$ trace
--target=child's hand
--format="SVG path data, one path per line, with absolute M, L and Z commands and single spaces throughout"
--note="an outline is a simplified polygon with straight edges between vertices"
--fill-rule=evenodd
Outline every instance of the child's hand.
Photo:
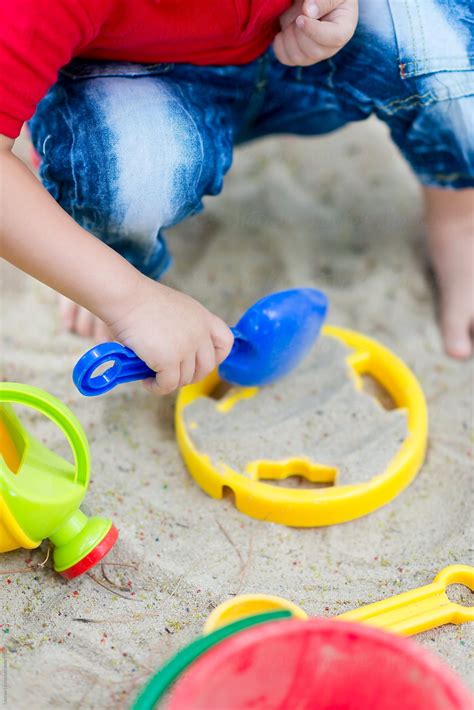
M 0 182 L 0 200 L 2 207 L 2 228 L 0 238 L 0 254 L 18 267 L 47 284 L 104 322 L 117 340 L 133 349 L 158 375 L 150 389 L 165 395 L 178 387 L 202 379 L 227 357 L 233 343 L 233 336 L 226 324 L 193 299 L 143 276 L 118 254 L 74 222 L 51 197 L 30 172 L 11 151 L 13 140 L 0 135 L 0 172 L 8 177 Z
M 276 37 L 273 45 L 275 53 L 279 61 L 286 65 L 293 66 L 308 66 L 329 58 L 334 55 L 347 44 L 353 35 L 357 24 L 358 16 L 358 0 L 296 0 L 292 7 L 280 17 L 281 31 Z
M 133 305 L 122 315 L 108 324 L 115 338 L 123 344 L 134 350 L 140 358 L 157 373 L 156 380 L 147 380 L 147 388 L 158 394 L 168 394 L 178 387 L 195 382 L 203 378 L 227 357 L 233 344 L 233 335 L 226 324 L 191 297 L 148 279 L 141 279 L 133 298 Z

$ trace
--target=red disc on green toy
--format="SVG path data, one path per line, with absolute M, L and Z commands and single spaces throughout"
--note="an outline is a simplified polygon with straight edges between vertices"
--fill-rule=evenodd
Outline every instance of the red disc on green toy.
M 77 563 L 70 567 L 61 571 L 60 574 L 68 579 L 73 579 L 83 574 L 88 571 L 104 558 L 113 547 L 118 538 L 118 529 L 112 524 L 109 530 L 100 542 L 79 561 Z
M 401 710 L 472 710 L 473 698 L 454 674 L 435 657 L 411 641 L 363 624 L 323 619 L 313 619 L 308 621 L 289 620 L 269 623 L 243 631 L 220 643 L 196 661 L 178 682 L 167 706 L 167 710 L 276 710 L 359 710 Z

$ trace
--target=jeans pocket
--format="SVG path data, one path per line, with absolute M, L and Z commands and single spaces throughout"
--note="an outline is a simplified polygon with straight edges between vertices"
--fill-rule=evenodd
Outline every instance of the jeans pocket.
M 472 0 L 429 0 L 388 0 L 398 44 L 400 72 L 403 79 L 437 72 L 460 71 L 474 69 L 474 40 L 472 32 Z
M 94 78 L 115 77 L 127 77 L 131 78 L 160 75 L 169 72 L 175 65 L 171 63 L 142 63 L 110 61 L 95 61 L 86 59 L 76 58 L 60 70 L 60 74 L 73 80 L 81 80 Z

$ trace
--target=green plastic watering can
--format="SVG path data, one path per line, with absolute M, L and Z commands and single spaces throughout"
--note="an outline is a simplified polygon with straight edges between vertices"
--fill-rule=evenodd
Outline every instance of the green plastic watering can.
M 88 571 L 108 553 L 117 540 L 118 532 L 111 520 L 99 517 L 88 518 L 79 508 L 87 490 L 90 470 L 90 455 L 86 434 L 74 414 L 55 397 L 37 388 L 17 383 L 0 383 L 0 553 L 23 547 L 29 549 L 39 546 L 46 537 L 54 544 L 54 569 L 70 580 Z M 24 405 L 32 408 L 49 418 L 64 433 L 73 453 L 74 465 L 49 449 L 26 430 L 13 408 L 13 404 Z

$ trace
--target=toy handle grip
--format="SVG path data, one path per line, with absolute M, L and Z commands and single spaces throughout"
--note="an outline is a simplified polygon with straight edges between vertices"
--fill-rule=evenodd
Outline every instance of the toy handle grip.
M 147 366 L 131 349 L 116 342 L 107 342 L 96 346 L 85 353 L 77 362 L 73 371 L 73 381 L 79 391 L 84 395 L 89 397 L 104 394 L 120 384 L 150 378 L 155 378 L 156 372 Z M 231 329 L 235 337 L 235 343 L 245 340 L 235 329 Z M 109 368 L 99 374 L 93 374 L 104 364 L 109 364 Z
M 104 393 L 123 383 L 155 377 L 156 373 L 129 348 L 114 342 L 106 342 L 92 348 L 81 357 L 76 364 L 73 371 L 73 381 L 79 391 L 86 396 L 96 396 Z M 100 374 L 93 374 L 104 364 L 110 364 L 109 368 Z
M 432 583 L 378 602 L 373 603 L 342 614 L 333 618 L 349 621 L 363 622 L 402 635 L 411 635 L 449 623 L 458 624 L 474 620 L 474 607 L 451 602 L 446 593 L 447 586 L 454 584 L 461 584 L 474 591 L 474 568 L 466 565 L 453 565 L 445 568 L 440 572 Z
M 75 481 L 79 483 L 85 488 L 88 484 L 90 468 L 90 455 L 88 442 L 84 430 L 75 415 L 57 398 L 42 390 L 31 386 L 18 383 L 0 382 L 0 403 L 23 405 L 34 409 L 50 419 L 64 434 L 72 450 L 75 466 Z

